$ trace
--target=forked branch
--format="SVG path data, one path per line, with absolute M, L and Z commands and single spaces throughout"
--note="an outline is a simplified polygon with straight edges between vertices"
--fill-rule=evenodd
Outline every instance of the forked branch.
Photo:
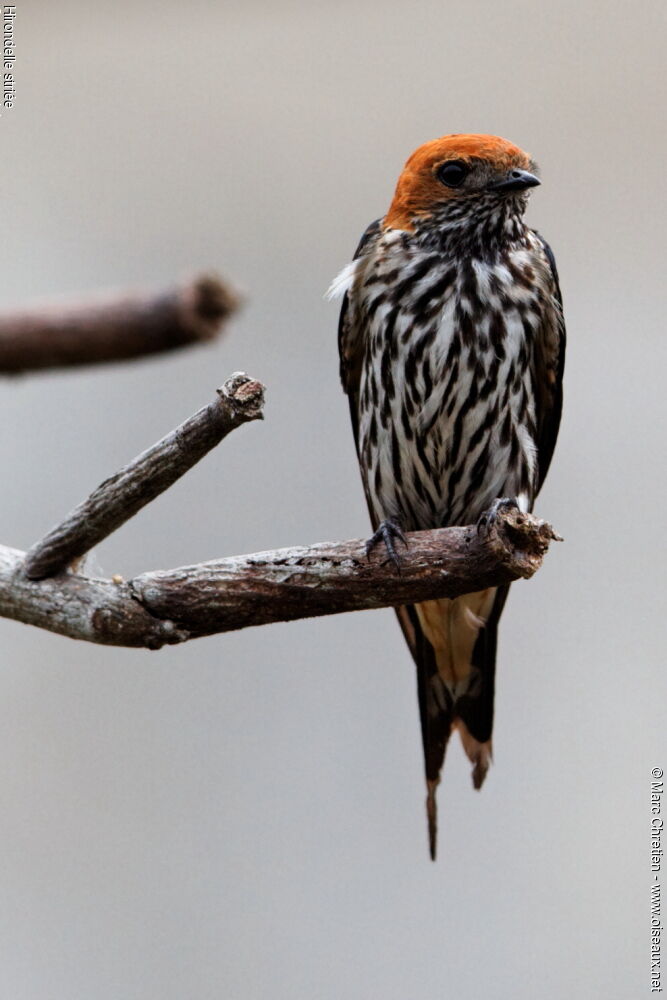
M 407 534 L 408 548 L 402 555 L 400 575 L 392 564 L 375 555 L 368 561 L 362 540 L 314 545 L 233 557 L 176 569 L 145 573 L 129 581 L 96 579 L 68 571 L 41 581 L 30 580 L 23 570 L 23 552 L 0 548 L 0 615 L 76 638 L 104 644 L 153 648 L 202 636 L 274 622 L 397 605 L 439 597 L 453 597 L 531 576 L 538 569 L 551 540 L 557 537 L 548 523 L 512 510 L 500 513 L 494 524 L 480 532 L 476 527 L 442 529 Z

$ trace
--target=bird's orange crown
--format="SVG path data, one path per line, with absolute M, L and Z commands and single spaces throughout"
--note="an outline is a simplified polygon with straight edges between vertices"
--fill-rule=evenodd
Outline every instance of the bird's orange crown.
M 428 142 L 417 148 L 408 159 L 398 181 L 393 200 L 384 221 L 384 226 L 412 231 L 414 218 L 430 215 L 434 207 L 459 196 L 459 191 L 449 190 L 437 179 L 436 172 L 447 160 L 465 161 L 482 161 L 499 173 L 513 168 L 528 169 L 535 166 L 528 154 L 515 145 L 497 135 L 451 134 Z

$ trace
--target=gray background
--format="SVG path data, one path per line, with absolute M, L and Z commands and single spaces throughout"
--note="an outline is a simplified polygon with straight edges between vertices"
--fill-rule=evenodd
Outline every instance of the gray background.
M 18 104 L 2 116 L 2 304 L 102 288 L 161 283 L 213 266 L 246 291 L 248 304 L 222 343 L 158 360 L 3 382 L 0 393 L 3 542 L 25 548 L 99 481 L 204 403 L 230 371 L 244 369 L 268 384 L 266 421 L 243 429 L 95 552 L 94 571 L 125 574 L 282 545 L 366 535 L 368 528 L 336 358 L 337 307 L 321 297 L 368 222 L 385 212 L 401 165 L 414 146 L 448 131 L 503 134 L 537 156 L 544 173 L 528 217 L 550 239 L 559 260 L 569 329 L 565 416 L 555 462 L 537 508 L 565 535 L 533 582 L 514 587 L 501 632 L 495 763 L 482 795 L 471 792 L 468 765 L 454 742 L 441 791 L 441 858 L 428 861 L 414 671 L 390 610 L 253 630 L 153 653 L 95 648 L 9 622 L 0 624 L 0 995 L 14 1000 L 405 997 L 626 999 L 649 995 L 649 788 L 651 767 L 665 763 L 663 394 L 665 13 L 663 3 L 316 3 L 20 3 L 16 26 Z

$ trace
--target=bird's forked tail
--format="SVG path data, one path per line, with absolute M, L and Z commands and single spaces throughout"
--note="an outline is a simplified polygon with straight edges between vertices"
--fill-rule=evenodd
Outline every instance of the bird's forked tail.
M 472 777 L 474 788 L 480 789 L 491 761 L 495 663 L 498 620 L 507 596 L 508 586 L 491 589 L 453 599 L 440 599 L 396 610 L 417 667 L 418 690 L 427 790 L 426 800 L 430 855 L 435 861 L 437 840 L 437 815 L 436 794 L 448 741 L 453 729 L 458 729 L 464 749 L 473 766 Z

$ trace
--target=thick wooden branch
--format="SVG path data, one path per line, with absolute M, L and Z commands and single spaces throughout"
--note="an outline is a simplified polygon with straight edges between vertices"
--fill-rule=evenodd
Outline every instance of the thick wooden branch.
M 491 525 L 480 531 L 475 526 L 410 533 L 399 573 L 380 553 L 367 560 L 363 541 L 357 540 L 239 556 L 178 569 L 145 573 L 130 581 L 93 579 L 70 571 L 37 583 L 24 573 L 22 552 L 0 547 L 0 615 L 76 638 L 111 645 L 154 648 L 202 636 L 273 622 L 397 605 L 439 597 L 454 597 L 531 576 L 539 567 L 551 540 L 558 537 L 547 523 L 514 510 L 503 510 Z
M 24 573 L 31 579 L 40 579 L 60 572 L 76 559 L 82 556 L 133 516 L 143 507 L 170 486 L 234 429 L 247 421 L 261 419 L 264 396 L 264 386 L 243 373 L 234 373 L 217 392 L 216 399 L 100 485 L 87 499 L 74 508 L 66 518 L 30 549 L 25 558 Z
M 408 548 L 400 551 L 400 573 L 379 548 L 367 559 L 364 540 L 356 540 L 273 551 L 224 559 L 189 567 L 143 574 L 131 582 L 132 593 L 155 617 L 177 621 L 189 634 L 199 636 L 267 623 L 404 604 L 440 597 L 455 597 L 530 576 L 538 569 L 550 540 L 557 537 L 548 523 L 513 510 L 499 514 L 490 528 L 458 527 L 407 534 Z
M 67 304 L 55 303 L 12 312 L 0 313 L 0 373 L 11 374 L 35 370 L 119 361 L 170 350 L 213 339 L 220 331 L 223 322 L 238 306 L 238 296 L 217 277 L 203 275 L 179 287 L 156 292 L 109 294 Z

